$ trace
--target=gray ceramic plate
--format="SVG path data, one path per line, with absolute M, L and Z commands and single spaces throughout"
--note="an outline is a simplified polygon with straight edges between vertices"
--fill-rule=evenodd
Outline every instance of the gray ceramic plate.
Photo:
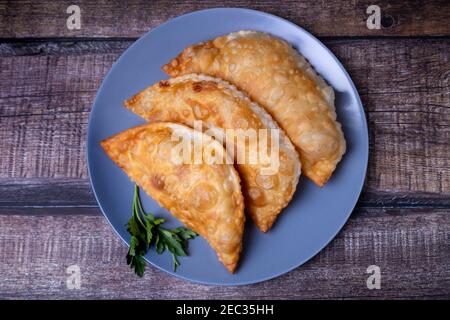
M 131 205 L 134 185 L 122 171 L 108 158 L 99 145 L 101 140 L 126 129 L 145 122 L 122 107 L 123 101 L 144 88 L 167 77 L 159 68 L 189 45 L 242 29 L 250 29 L 268 32 L 287 40 L 303 54 L 336 91 L 336 107 L 339 120 L 342 124 L 348 146 L 348 150 L 331 180 L 322 190 L 302 176 L 293 200 L 280 216 L 272 230 L 264 235 L 249 221 L 246 226 L 242 257 L 236 274 L 229 275 L 205 240 L 199 237 L 189 243 L 189 257 L 180 259 L 181 265 L 176 273 L 172 273 L 172 261 L 169 254 L 158 255 L 154 253 L 148 254 L 146 258 L 152 265 L 175 276 L 200 283 L 222 285 L 239 285 L 260 282 L 283 274 L 301 265 L 313 257 L 332 240 L 348 219 L 359 197 L 365 177 L 368 158 L 368 137 L 366 120 L 360 99 L 352 81 L 339 61 L 320 41 L 301 28 L 279 17 L 251 10 L 226 8 L 200 11 L 181 16 L 166 23 L 146 34 L 129 48 L 113 66 L 99 89 L 89 120 L 87 152 L 88 164 L 93 190 L 103 213 L 119 236 L 128 244 L 129 238 L 125 225 L 131 215 Z M 169 227 L 180 226 L 179 222 L 142 192 L 142 196 L 145 209 L 167 219 Z M 148 268 L 146 272 L 153 272 Z

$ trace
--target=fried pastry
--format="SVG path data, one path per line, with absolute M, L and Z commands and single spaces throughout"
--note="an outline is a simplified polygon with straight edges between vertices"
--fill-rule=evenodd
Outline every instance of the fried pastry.
M 346 144 L 340 124 L 337 122 L 334 104 L 334 91 L 313 69 L 305 59 L 285 41 L 265 33 L 254 31 L 239 31 L 202 43 L 188 47 L 177 57 L 162 68 L 165 72 L 174 77 L 191 73 L 202 73 L 227 80 L 248 94 L 250 98 L 265 108 L 285 131 L 298 150 L 304 174 L 320 186 L 324 185 L 331 176 L 346 149 Z
M 202 121 L 202 129 L 215 134 L 219 132 L 221 137 L 225 137 L 225 133 L 230 134 L 225 141 L 227 150 L 233 149 L 236 166 L 242 180 L 246 211 L 261 231 L 265 232 L 269 230 L 283 208 L 287 206 L 295 191 L 300 173 L 300 163 L 296 150 L 284 132 L 280 129 L 267 112 L 230 84 L 220 79 L 202 75 L 190 74 L 183 76 L 162 81 L 144 90 L 125 102 L 126 107 L 148 121 L 166 121 L 182 123 L 191 127 L 195 127 L 195 121 Z M 277 141 L 279 150 L 273 149 L 265 164 L 261 157 L 252 162 L 247 156 L 251 153 L 257 155 L 262 142 L 267 144 L 267 152 L 272 145 L 269 139 L 263 141 L 264 136 L 259 137 L 259 133 L 264 133 L 269 138 L 269 130 L 276 130 L 278 134 Z M 239 135 L 255 133 L 253 139 L 249 139 L 244 143 L 237 143 Z
M 122 132 L 101 142 L 101 145 L 110 158 L 134 181 L 148 194 L 187 226 L 204 237 L 216 252 L 220 260 L 230 272 L 235 272 L 241 250 L 244 225 L 244 204 L 240 184 L 240 179 L 232 164 L 225 164 L 208 163 L 206 150 L 213 150 L 224 157 L 228 157 L 222 145 L 207 135 L 179 124 L 162 122 L 135 127 Z M 199 142 L 202 160 L 196 163 L 192 158 L 193 152 L 187 156 L 173 151 L 180 149 L 180 137 L 190 146 Z

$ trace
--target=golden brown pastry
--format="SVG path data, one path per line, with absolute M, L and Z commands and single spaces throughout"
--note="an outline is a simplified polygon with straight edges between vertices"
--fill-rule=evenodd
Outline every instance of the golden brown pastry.
M 127 175 L 141 187 L 163 207 L 167 209 L 188 227 L 197 232 L 205 238 L 216 252 L 220 260 L 230 272 L 235 272 L 240 253 L 244 226 L 244 206 L 239 177 L 232 164 L 209 164 L 205 161 L 207 156 L 206 150 L 215 150 L 227 158 L 226 152 L 221 144 L 210 137 L 206 135 L 179 124 L 159 122 L 135 127 L 120 133 L 101 142 L 102 147 L 112 160 L 127 173 Z M 192 161 L 182 162 L 181 152 L 173 152 L 180 146 L 181 136 L 191 145 L 203 141 L 201 152 L 201 163 L 195 165 Z
M 285 41 L 265 33 L 254 31 L 240 31 L 186 48 L 179 56 L 163 67 L 164 71 L 173 77 L 191 73 L 203 73 L 229 81 L 240 89 L 249 94 L 250 98 L 264 107 L 286 132 L 298 150 L 304 173 L 319 186 L 323 186 L 332 174 L 345 151 L 346 145 L 341 126 L 336 120 L 334 104 L 334 91 L 314 71 L 304 58 Z
M 235 143 L 242 131 L 229 129 L 237 129 L 252 130 L 255 134 L 255 139 L 248 139 L 247 144 L 229 144 L 229 140 L 225 141 L 228 151 L 235 146 L 234 156 L 243 185 L 243 193 L 245 197 L 247 211 L 257 226 L 264 232 L 268 231 L 273 224 L 281 210 L 286 207 L 294 194 L 300 173 L 300 162 L 294 147 L 285 134 L 265 111 L 233 86 L 223 80 L 202 75 L 191 74 L 162 81 L 144 90 L 125 102 L 127 108 L 149 121 L 169 121 L 182 123 L 194 128 L 194 120 L 202 121 L 202 129 L 215 134 L 219 132 L 222 138 L 225 132 L 229 133 Z M 264 129 L 270 134 L 269 129 L 277 130 L 279 146 L 278 150 L 273 150 L 271 162 L 264 163 L 261 158 L 256 158 L 251 164 L 248 157 L 244 158 L 252 150 L 258 150 L 259 143 L 263 143 L 258 134 L 260 129 Z M 271 148 L 270 141 L 267 141 L 267 148 Z M 247 161 L 238 161 L 242 159 Z

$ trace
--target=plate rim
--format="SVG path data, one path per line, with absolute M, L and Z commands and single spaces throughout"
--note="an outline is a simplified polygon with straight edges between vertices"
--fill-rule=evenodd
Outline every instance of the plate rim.
M 146 36 L 175 21 L 189 16 L 193 16 L 213 12 L 229 11 L 244 12 L 248 14 L 252 14 L 276 20 L 281 23 L 287 24 L 297 29 L 312 40 L 318 44 L 329 54 L 348 80 L 356 99 L 356 102 L 362 114 L 363 134 L 368 139 L 364 139 L 365 145 L 363 157 L 364 161 L 364 174 L 361 174 L 358 186 L 359 191 L 355 195 L 352 201 L 351 209 L 346 214 L 340 225 L 337 225 L 336 232 L 319 246 L 321 248 L 316 252 L 300 260 L 293 266 L 274 273 L 269 276 L 263 277 L 253 280 L 234 282 L 205 281 L 197 279 L 193 279 L 163 268 L 144 257 L 145 261 L 155 268 L 178 278 L 199 284 L 211 286 L 238 286 L 254 284 L 267 281 L 273 279 L 290 272 L 296 269 L 312 259 L 327 247 L 341 231 L 349 219 L 355 208 L 361 194 L 367 174 L 369 155 L 369 139 L 366 113 L 357 89 L 352 79 L 345 68 L 340 61 L 329 48 L 324 45 L 319 39 L 302 27 L 286 19 L 273 14 L 253 9 L 232 7 L 216 7 L 189 12 L 168 20 L 143 34 L 126 49 L 112 65 L 103 79 L 101 84 L 97 90 L 88 119 L 87 137 L 85 151 L 89 180 L 90 185 L 97 203 L 102 213 L 115 233 L 128 247 L 129 243 L 119 232 L 112 223 L 99 200 L 92 176 L 92 159 L 90 155 L 92 148 L 91 144 L 93 139 L 92 127 L 94 108 L 98 102 L 99 96 L 117 64 L 126 58 L 131 49 L 140 44 Z

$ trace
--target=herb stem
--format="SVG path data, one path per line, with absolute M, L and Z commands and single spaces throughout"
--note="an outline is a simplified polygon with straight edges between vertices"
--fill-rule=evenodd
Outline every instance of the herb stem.
M 132 209 L 133 213 L 143 227 L 146 228 L 146 226 L 143 222 L 141 218 L 141 212 L 143 212 L 142 207 L 141 201 L 139 195 L 139 187 L 136 185 L 135 184 L 134 193 L 133 204 Z M 140 212 L 139 208 L 140 206 L 141 210 Z
M 175 272 L 180 263 L 177 258 L 179 256 L 187 256 L 186 249 L 186 244 L 187 240 L 197 237 L 197 233 L 183 227 L 179 227 L 173 230 L 165 229 L 161 227 L 165 220 L 161 218 L 156 218 L 150 213 L 145 213 L 141 201 L 139 193 L 139 187 L 135 185 L 134 190 L 132 210 L 132 215 L 127 224 L 127 229 L 131 236 L 130 247 L 127 256 L 127 264 L 134 269 L 136 274 L 141 277 L 144 275 L 145 265 L 144 257 L 153 245 L 158 254 L 162 254 L 166 249 L 172 254 L 173 269 Z

